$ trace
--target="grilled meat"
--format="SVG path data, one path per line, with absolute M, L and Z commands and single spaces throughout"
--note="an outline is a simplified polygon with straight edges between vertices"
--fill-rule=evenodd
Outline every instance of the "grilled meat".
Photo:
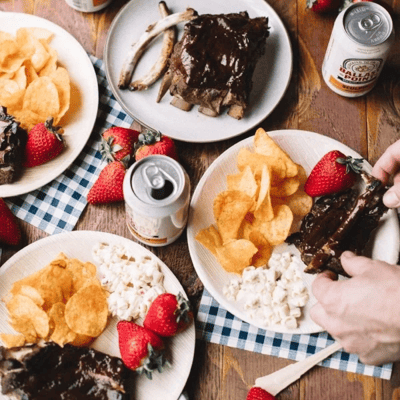
M 174 97 L 173 104 L 188 111 L 193 104 L 199 104 L 199 110 L 207 115 L 214 116 L 219 115 L 223 106 L 230 106 L 229 114 L 236 119 L 241 119 L 247 106 L 249 94 L 252 88 L 252 77 L 257 61 L 264 52 L 266 39 L 269 34 L 268 17 L 249 18 L 248 12 L 214 15 L 207 14 L 201 15 L 186 24 L 182 39 L 175 45 L 166 77 L 171 93 Z
M 121 400 L 129 398 L 126 387 L 129 371 L 119 358 L 109 356 L 94 349 L 69 345 L 61 347 L 54 343 L 50 343 L 43 346 L 33 345 L 19 347 L 8 349 L 0 346 L 0 372 L 2 393 L 15 399 L 32 400 L 56 399 L 73 400 L 104 399 Z
M 343 192 L 332 195 L 324 196 L 318 199 L 313 206 L 312 210 L 304 217 L 299 231 L 288 237 L 286 242 L 295 245 L 300 252 L 303 261 L 307 266 L 304 272 L 317 273 L 326 270 L 331 270 L 338 274 L 348 276 L 341 265 L 340 256 L 345 250 L 349 250 L 359 255 L 363 253 L 372 232 L 378 225 L 381 218 L 387 210 L 382 201 L 383 194 L 387 190 L 380 181 L 362 172 L 362 176 L 366 184 L 364 191 L 359 196 L 355 189 L 349 189 Z
M 27 132 L 19 126 L 19 122 L 15 121 L 13 116 L 7 114 L 7 108 L 0 106 L 0 184 L 8 184 L 13 182 L 21 168 L 23 153 L 27 138 Z

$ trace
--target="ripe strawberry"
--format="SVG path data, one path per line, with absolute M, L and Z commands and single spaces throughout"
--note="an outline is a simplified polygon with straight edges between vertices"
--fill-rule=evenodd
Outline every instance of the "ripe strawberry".
M 116 161 L 120 161 L 128 157 L 127 161 L 133 158 L 134 152 L 134 146 L 138 139 L 139 132 L 135 130 L 121 127 L 111 127 L 105 131 L 102 135 L 102 139 L 100 151 L 104 158 L 109 162 Z
M 64 147 L 64 141 L 61 135 L 62 131 L 61 126 L 53 126 L 53 118 L 48 118 L 46 122 L 37 124 L 30 130 L 25 148 L 25 152 L 23 166 L 26 167 L 34 167 L 45 163 L 53 159 L 63 151 Z
M 163 135 L 159 132 L 152 131 L 148 131 L 140 134 L 138 141 L 135 146 L 136 153 L 135 154 L 136 162 L 143 158 L 152 155 L 166 155 L 178 161 L 178 158 L 176 150 L 175 145 L 172 139 L 168 137 Z
M 337 11 L 343 2 L 343 0 L 307 0 L 307 7 L 311 9 L 315 12 L 318 13 L 326 13 L 330 12 Z
M 163 337 L 168 337 L 173 336 L 182 331 L 190 324 L 193 319 L 193 313 L 190 309 L 190 305 L 180 292 L 177 296 L 170 293 L 163 293 L 154 300 L 150 306 L 143 323 L 144 327 Z
M 121 201 L 123 200 L 123 182 L 126 171 L 126 166 L 121 162 L 115 161 L 106 165 L 100 173 L 97 179 L 90 190 L 87 196 L 87 201 L 92 204 L 103 204 Z
M 276 398 L 272 395 L 263 389 L 259 387 L 252 387 L 248 393 L 246 400 L 276 400 Z
M 15 217 L 10 210 L 6 204 L 3 199 L 0 198 L 0 242 L 10 245 L 17 245 L 20 241 L 21 237 L 21 233 Z
M 149 379 L 152 379 L 152 372 L 156 369 L 160 372 L 162 372 L 162 367 L 168 363 L 165 359 L 163 354 L 164 346 L 163 340 L 159 336 L 145 328 L 135 323 L 126 321 L 121 321 L 117 323 L 117 328 L 119 340 L 119 346 L 122 360 L 128 368 L 137 372 L 140 374 L 144 373 Z
M 349 156 L 346 157 L 342 152 L 335 150 L 327 153 L 322 158 L 314 167 L 304 186 L 304 190 L 308 195 L 313 197 L 336 193 L 351 187 L 355 183 L 362 168 L 362 163 L 363 159 L 354 159 Z

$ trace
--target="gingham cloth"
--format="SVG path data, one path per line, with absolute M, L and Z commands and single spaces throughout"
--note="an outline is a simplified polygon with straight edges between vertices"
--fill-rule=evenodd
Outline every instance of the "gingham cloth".
M 237 318 L 229 312 L 222 308 L 208 292 L 204 290 L 197 317 L 197 338 L 218 344 L 225 345 L 254 352 L 300 361 L 332 344 L 334 340 L 325 332 L 314 334 L 281 334 L 257 328 Z M 389 380 L 392 372 L 392 364 L 386 364 L 380 367 L 366 365 L 360 362 L 357 356 L 340 351 L 318 364 L 326 367 L 377 377 Z
M 85 147 L 78 157 L 66 171 L 44 187 L 27 194 L 5 200 L 13 213 L 19 218 L 50 234 L 73 230 L 87 203 L 86 198 L 87 193 L 101 171 L 103 163 L 102 158 L 98 150 L 101 132 L 113 125 L 129 127 L 134 120 L 124 112 L 113 96 L 106 80 L 103 61 L 90 55 L 97 77 L 99 89 L 99 107 L 97 117 L 93 131 Z

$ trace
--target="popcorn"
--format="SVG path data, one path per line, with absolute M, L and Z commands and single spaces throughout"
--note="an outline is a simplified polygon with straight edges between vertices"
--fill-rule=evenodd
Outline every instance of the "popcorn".
M 165 288 L 163 284 L 164 276 L 156 260 L 148 256 L 136 255 L 122 245 L 123 244 L 111 245 L 104 243 L 99 243 L 93 247 L 93 257 L 99 266 L 98 270 L 102 276 L 101 283 L 110 293 L 108 300 L 108 304 L 111 314 L 118 317 L 123 320 L 134 320 L 145 316 L 150 305 L 158 295 L 166 292 Z
M 309 298 L 308 292 L 302 280 L 300 270 L 301 264 L 299 259 L 288 252 L 281 253 L 273 253 L 268 263 L 268 268 L 251 266 L 244 269 L 241 278 L 233 278 L 228 284 L 223 287 L 223 294 L 230 300 L 237 301 L 244 300 L 244 309 L 252 319 L 256 319 L 258 322 L 267 327 L 273 324 L 281 324 L 289 329 L 294 329 L 298 327 L 297 319 L 302 317 L 302 309 L 306 304 Z

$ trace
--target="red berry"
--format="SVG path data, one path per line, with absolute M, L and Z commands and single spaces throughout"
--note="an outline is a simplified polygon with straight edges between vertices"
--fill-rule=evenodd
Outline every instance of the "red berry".
M 342 4 L 344 0 L 307 0 L 307 7 L 311 9 L 313 11 L 317 13 L 325 13 L 337 11 Z
M 178 160 L 177 154 L 174 141 L 170 138 L 161 134 L 160 132 L 149 131 L 140 134 L 138 142 L 136 144 L 136 150 L 135 157 L 136 161 L 151 155 L 165 155 L 170 157 L 176 160 Z
M 6 204 L 3 199 L 0 198 L 0 242 L 10 245 L 17 245 L 20 241 L 21 237 L 21 233 L 15 217 L 10 210 Z
M 246 400 L 276 400 L 276 398 L 265 390 L 259 387 L 252 387 L 248 393 Z
M 104 204 L 121 201 L 124 199 L 123 194 L 123 181 L 126 173 L 126 169 L 123 163 L 118 161 L 114 161 L 104 167 L 95 183 L 94 183 L 87 196 L 87 201 L 92 204 Z
M 163 337 L 168 337 L 173 336 L 182 331 L 190 324 L 193 319 L 193 314 L 190 308 L 189 302 L 180 294 L 176 296 L 170 293 L 163 293 L 156 298 L 152 303 L 146 315 L 143 326 Z
M 362 168 L 361 164 L 363 160 L 361 159 L 354 159 L 350 156 L 346 157 L 342 152 L 335 150 L 327 153 L 323 157 L 316 165 L 313 169 L 305 184 L 304 189 L 309 196 L 314 197 L 336 193 L 352 187 L 356 181 Z

